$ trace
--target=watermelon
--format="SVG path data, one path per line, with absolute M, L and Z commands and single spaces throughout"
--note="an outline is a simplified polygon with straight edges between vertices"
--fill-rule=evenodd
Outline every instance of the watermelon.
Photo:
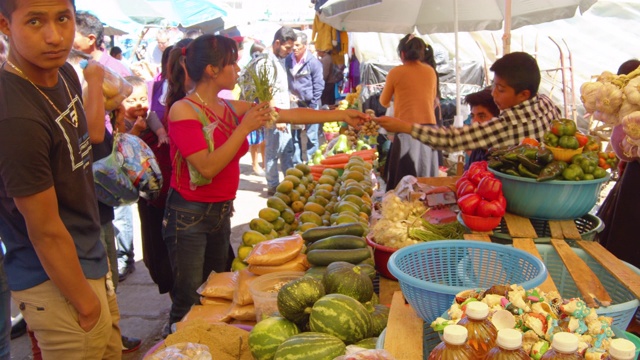
M 250 350 L 253 356 L 257 360 L 272 360 L 279 346 L 287 339 L 299 333 L 297 326 L 293 323 L 281 317 L 274 316 L 265 319 L 257 323 L 250 332 L 248 341 Z
M 320 281 L 307 276 L 303 276 L 286 284 L 278 291 L 277 300 L 277 305 L 279 313 L 285 318 L 293 322 L 303 328 L 308 320 L 311 309 L 316 301 L 325 295 L 324 287 Z
M 362 303 L 370 301 L 374 292 L 373 284 L 368 274 L 361 268 L 347 262 L 340 261 L 336 261 L 329 264 L 326 269 L 323 279 L 323 284 L 327 294 L 338 293 L 346 295 L 354 298 Z
M 278 348 L 274 356 L 274 360 L 333 360 L 334 358 L 345 354 L 346 348 L 345 344 L 339 339 L 334 336 L 328 334 L 315 332 L 305 332 L 293 336 L 283 342 Z
M 389 309 L 386 305 L 379 304 L 374 305 L 374 310 L 371 314 L 372 323 L 371 332 L 371 336 L 379 336 L 382 331 L 386 328 L 388 320 L 389 313 Z
M 377 341 L 378 341 L 378 337 L 370 337 L 357 342 L 353 345 L 366 349 L 376 349 Z
M 314 305 L 311 311 L 310 318 L 310 330 L 316 332 L 321 332 L 333 335 L 348 344 L 354 343 L 370 336 L 372 321 L 371 316 L 363 304 L 351 297 L 341 294 L 329 294 L 319 299 Z

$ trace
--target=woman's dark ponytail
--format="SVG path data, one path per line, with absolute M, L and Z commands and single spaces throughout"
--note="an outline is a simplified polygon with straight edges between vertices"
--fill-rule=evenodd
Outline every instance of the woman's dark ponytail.
M 187 78 L 184 64 L 184 60 L 186 55 L 186 49 L 193 39 L 184 39 L 176 43 L 170 52 L 168 57 L 167 66 L 168 69 L 167 74 L 168 86 L 166 102 L 166 113 L 168 114 L 170 109 L 173 104 L 186 96 L 187 92 L 185 85 Z

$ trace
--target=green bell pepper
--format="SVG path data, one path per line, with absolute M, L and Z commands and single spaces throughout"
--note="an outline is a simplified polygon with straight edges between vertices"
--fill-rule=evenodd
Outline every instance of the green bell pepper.
M 583 179 L 584 175 L 584 173 L 580 165 L 576 164 L 572 164 L 562 171 L 562 177 L 566 180 L 576 181 L 579 180 Z
M 557 136 L 551 132 L 546 132 L 543 137 L 543 141 L 546 145 L 554 147 L 557 147 L 558 145 L 558 140 L 559 140 L 558 136 Z
M 577 131 L 576 123 L 572 120 L 568 119 L 559 119 L 555 120 L 552 120 L 551 125 L 551 132 L 558 137 L 566 135 L 567 136 L 574 136 Z
M 558 142 L 558 146 L 565 149 L 575 149 L 573 150 L 580 148 L 579 143 L 575 135 L 564 135 L 559 138 Z
M 600 167 L 597 167 L 593 172 L 592 174 L 596 180 L 597 179 L 604 178 L 607 174 L 606 170 Z

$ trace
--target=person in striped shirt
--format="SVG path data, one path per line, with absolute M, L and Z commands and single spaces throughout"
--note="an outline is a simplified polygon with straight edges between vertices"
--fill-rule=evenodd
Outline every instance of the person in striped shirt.
M 509 146 L 518 144 L 525 137 L 541 139 L 549 127 L 552 120 L 561 118 L 560 110 L 547 95 L 537 93 L 541 77 L 537 62 L 530 54 L 523 52 L 514 52 L 504 56 L 493 64 L 490 69 L 494 74 L 491 96 L 500 110 L 500 115 L 487 122 L 477 122 L 459 128 L 455 127 L 429 126 L 423 125 L 418 121 L 401 120 L 396 118 L 384 116 L 374 119 L 389 132 L 407 133 L 422 142 L 436 149 L 450 151 L 470 150 L 495 146 Z

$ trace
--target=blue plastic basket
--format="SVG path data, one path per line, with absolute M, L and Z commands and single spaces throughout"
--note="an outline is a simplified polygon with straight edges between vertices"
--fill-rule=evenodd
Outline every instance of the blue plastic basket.
M 598 315 L 613 317 L 613 325 L 621 329 L 626 329 L 632 320 L 640 301 L 618 280 L 605 268 L 592 257 L 583 250 L 578 248 L 572 248 L 575 253 L 581 258 L 599 279 L 612 299 L 612 305 L 605 307 L 600 307 L 595 310 Z M 536 247 L 547 267 L 548 272 L 555 284 L 561 296 L 566 299 L 576 297 L 582 297 L 574 281 L 556 250 L 552 245 L 548 245 L 538 244 Z M 640 274 L 640 269 L 630 264 L 624 263 L 635 273 Z
M 404 296 L 420 317 L 429 324 L 444 313 L 452 304 L 457 293 L 472 288 L 488 288 L 497 284 L 517 284 L 529 289 L 538 286 L 546 279 L 547 269 L 541 260 L 524 251 L 505 245 L 465 240 L 442 240 L 408 246 L 393 253 L 388 262 L 388 269 L 398 280 Z

